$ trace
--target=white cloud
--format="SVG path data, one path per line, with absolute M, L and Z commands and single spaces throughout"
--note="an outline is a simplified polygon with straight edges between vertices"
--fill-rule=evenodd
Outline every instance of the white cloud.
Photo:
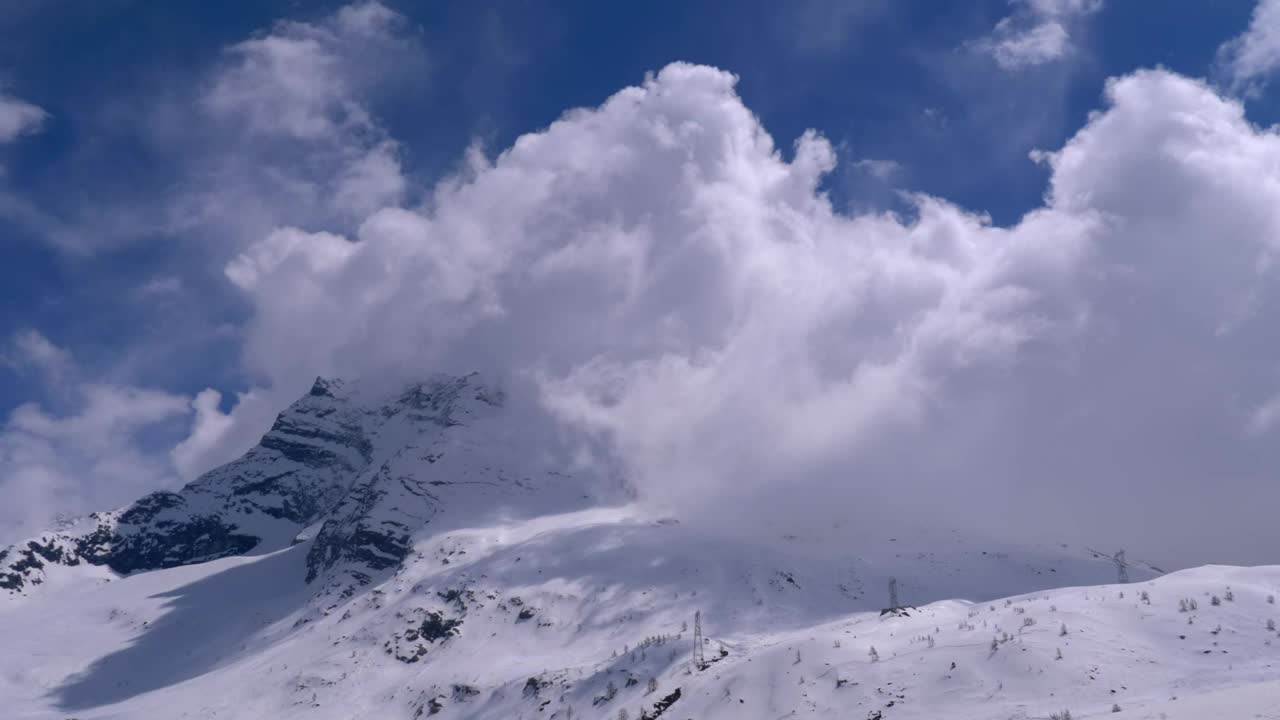
M 900 163 L 892 160 L 878 159 L 861 159 L 852 163 L 855 167 L 865 172 L 875 178 L 883 182 L 889 182 L 902 171 L 902 167 Z
M 1280 68 L 1280 0 L 1258 0 L 1254 10 L 1249 28 L 1244 34 L 1224 44 L 1219 50 L 1219 62 L 1225 69 L 1235 89 L 1256 88 Z
M 331 49 L 339 40 L 330 32 L 310 24 L 286 22 L 279 25 L 273 33 L 245 41 L 230 48 L 231 64 L 216 80 L 205 99 L 211 110 L 247 120 L 249 129 L 255 132 L 286 135 L 305 140 L 328 138 L 346 126 L 363 127 L 370 121 L 361 107 L 353 102 L 342 72 L 340 59 Z
M 166 458 L 149 448 L 148 434 L 182 419 L 189 411 L 189 401 L 184 397 L 161 391 L 82 380 L 72 356 L 36 331 L 27 331 L 16 336 L 10 356 L 11 368 L 36 370 L 62 410 L 56 412 L 34 402 L 15 407 L 0 432 L 0 544 L 43 529 L 56 514 L 88 512 L 117 506 L 159 487 L 172 484 L 178 479 Z
M 40 374 L 45 382 L 55 385 L 59 384 L 75 370 L 74 362 L 68 352 L 54 344 L 43 334 L 35 330 L 28 329 L 17 333 L 14 337 L 9 351 L 0 356 L 10 368 L 19 372 L 33 370 Z
M 38 130 L 46 118 L 47 113 L 39 107 L 14 97 L 0 94 L 0 144 L 12 142 L 21 136 Z
M 1160 71 L 1137 72 L 1108 84 L 1108 104 L 1059 151 L 1036 155 L 1053 169 L 1047 204 L 1007 229 L 935 198 L 918 197 L 916 219 L 836 213 L 816 187 L 836 161 L 828 142 L 811 132 L 800 139 L 789 163 L 733 91 L 733 75 L 679 63 L 593 109 L 571 111 L 543 132 L 526 135 L 490 162 L 473 150 L 467 171 L 440 186 L 423 208 L 375 211 L 352 238 L 282 228 L 230 264 L 226 272 L 254 304 L 245 361 L 286 398 L 316 374 L 401 378 L 431 369 L 481 369 L 534 383 L 553 413 L 603 439 L 647 497 L 744 521 L 765 506 L 776 517 L 828 517 L 834 511 L 873 524 L 893 510 L 958 524 L 1126 542 L 1131 507 L 1146 506 L 1161 519 L 1140 523 L 1143 539 L 1175 544 L 1201 513 L 1227 513 L 1239 493 L 1280 500 L 1265 478 L 1278 453 L 1259 445 L 1256 408 L 1275 393 L 1280 350 L 1261 321 L 1275 304 L 1268 259 L 1280 234 L 1280 139 L 1247 123 L 1242 108 L 1201 83 Z M 1268 531 L 1270 520 L 1240 520 L 1241 539 L 1214 545 L 1238 552 Z M 1040 503 L 1061 510 L 1047 516 L 1025 512 Z M 1019 516 L 1003 516 L 1015 492 Z M 1208 477 L 1219 494 L 1204 497 Z
M 251 137 L 243 157 L 248 162 L 211 189 L 212 218 L 222 211 L 220 198 L 230 189 L 237 198 L 248 187 L 276 186 L 268 197 L 286 196 L 285 205 L 301 205 L 310 217 L 358 218 L 383 206 L 399 204 L 406 190 L 397 144 L 389 138 L 368 108 L 368 96 L 380 83 L 388 65 L 402 72 L 422 73 L 421 50 L 408 32 L 404 18 L 379 3 L 365 2 L 348 6 L 314 23 L 280 22 L 270 32 L 228 47 L 226 63 L 216 72 L 200 103 L 230 130 L 248 127 Z M 303 152 L 309 161 L 267 164 L 271 171 L 261 176 L 262 158 Z
M 1014 0 L 1028 7 L 1033 12 L 1044 17 L 1058 17 L 1088 14 L 1100 10 L 1103 4 L 1103 0 Z
M 573 110 L 490 159 L 473 147 L 463 171 L 439 184 L 420 206 L 402 206 L 408 190 L 386 133 L 349 132 L 352 126 L 377 128 L 350 81 L 317 91 L 307 63 L 259 62 L 266 46 L 232 52 L 227 70 L 235 82 L 283 82 L 300 104 L 277 125 L 254 109 L 262 93 L 241 91 L 216 110 L 256 123 L 256 134 L 322 148 L 334 162 L 298 182 L 325 203 L 341 201 L 348 223 L 320 212 L 305 223 L 280 223 L 234 254 L 224 273 L 250 304 L 243 369 L 261 382 L 226 414 L 212 390 L 195 398 L 193 432 L 170 456 L 185 478 L 245 448 L 316 374 L 393 380 L 437 370 L 487 371 L 538 397 L 559 421 L 590 433 L 650 501 L 675 504 L 702 523 L 758 527 L 763 522 L 828 523 L 837 519 L 880 530 L 886 517 L 974 527 L 989 533 L 1140 546 L 1183 561 L 1261 561 L 1274 532 L 1268 511 L 1280 497 L 1270 473 L 1280 459 L 1272 422 L 1280 375 L 1280 345 L 1264 320 L 1279 310 L 1273 271 L 1280 229 L 1280 136 L 1248 122 L 1242 106 L 1202 83 L 1163 71 L 1140 71 L 1109 82 L 1106 105 L 1058 150 L 1034 154 L 1052 173 L 1045 203 L 1008 228 L 937 198 L 917 196 L 913 216 L 838 213 L 819 189 L 836 158 L 825 138 L 809 132 L 783 153 L 735 92 L 732 74 L 678 63 L 594 108 Z M 269 35 L 293 43 L 381 25 L 373 5 L 308 26 L 280 25 Z M 1056 22 L 1066 31 L 1098 2 L 1028 2 L 1016 6 L 1027 30 Z M 1186 528 L 1232 516 L 1233 532 L 1192 547 Z
M 402 173 L 400 149 L 373 115 L 372 104 L 386 97 L 397 78 L 409 78 L 419 88 L 431 77 L 425 51 L 416 30 L 401 16 L 377 2 L 359 2 L 308 22 L 283 21 L 248 39 L 228 46 L 211 66 L 192 76 L 162 74 L 169 82 L 98 108 L 85 108 L 87 117 L 124 145 L 136 143 L 165 170 L 162 181 L 143 175 L 137 191 L 88 186 L 83 193 L 35 198 L 16 188 L 0 189 L 0 216 L 64 252 L 83 255 L 162 238 L 188 245 L 192 252 L 224 259 L 277 225 L 302 223 L 346 229 L 372 210 L 402 202 L 408 185 Z M 0 97 L 0 141 L 4 140 L 6 106 Z M 88 179 L 104 175 L 102 168 L 91 168 Z
M 232 430 L 234 423 L 230 416 L 221 412 L 219 405 L 223 394 L 213 389 L 204 389 L 190 403 L 195 415 L 190 434 L 171 451 L 171 457 L 180 475 L 186 480 L 194 479 L 204 471 L 235 459 L 235 455 L 228 457 L 218 457 L 217 449 Z M 238 400 L 242 404 L 246 402 L 246 397 L 242 395 Z
M 977 43 L 976 47 L 992 56 L 1003 69 L 1013 71 L 1042 65 L 1062 59 L 1073 49 L 1070 28 L 1082 18 L 1100 10 L 1103 4 L 1102 0 L 1011 0 L 1014 13 L 998 22 L 990 35 Z
M 180 277 L 172 275 L 159 275 L 151 279 L 136 289 L 136 294 L 142 298 L 151 298 L 178 295 L 183 291 L 183 282 Z

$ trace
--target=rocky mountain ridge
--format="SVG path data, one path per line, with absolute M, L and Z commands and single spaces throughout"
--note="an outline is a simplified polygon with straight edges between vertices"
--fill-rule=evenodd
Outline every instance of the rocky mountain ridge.
M 394 468 L 422 459 L 428 467 L 466 446 L 454 441 L 458 429 L 484 421 L 502 409 L 504 394 L 473 375 L 436 378 L 406 386 L 401 392 L 374 402 L 352 400 L 360 392 L 343 381 L 317 378 L 309 392 L 280 414 L 258 445 L 236 461 L 210 471 L 179 490 L 154 492 L 119 510 L 96 513 L 66 529 L 50 532 L 0 550 L 0 591 L 22 595 L 41 583 L 48 566 L 98 565 L 122 575 L 195 563 L 228 556 L 271 552 L 289 545 L 305 527 L 322 522 L 309 559 L 309 582 L 337 563 L 347 563 L 355 580 L 368 581 L 369 573 L 392 568 L 407 555 L 411 531 L 429 520 L 438 497 L 432 490 L 455 481 L 438 477 L 439 473 L 393 473 Z

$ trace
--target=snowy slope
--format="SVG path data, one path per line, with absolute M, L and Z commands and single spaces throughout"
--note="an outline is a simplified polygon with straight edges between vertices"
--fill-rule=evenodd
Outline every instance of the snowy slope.
M 659 716 L 666 718 L 1043 718 L 1069 709 L 1073 717 L 1181 717 L 1198 703 L 1271 718 L 1280 639 L 1266 622 L 1280 617 L 1270 599 L 1280 588 L 1280 568 L 1207 567 L 1163 576 L 1135 562 L 1128 585 L 1095 586 L 1117 576 L 1112 559 L 1080 547 L 1005 547 L 943 531 L 869 538 L 833 551 L 832 530 L 733 540 L 620 501 L 625 490 L 540 452 L 541 432 L 496 390 L 469 376 L 441 377 L 384 395 L 325 380 L 285 413 L 257 449 L 159 502 L 148 500 L 12 548 L 0 564 L 9 592 L 0 594 L 0 716 L 27 718 L 586 718 Z M 704 617 L 706 669 L 691 667 L 693 617 Z M 889 579 L 895 577 L 908 615 L 881 615 Z

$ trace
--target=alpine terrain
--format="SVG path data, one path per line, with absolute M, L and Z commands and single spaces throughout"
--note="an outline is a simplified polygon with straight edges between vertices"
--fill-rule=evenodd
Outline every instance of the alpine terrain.
M 1053 718 L 1280 718 L 1280 567 L 1205 567 L 1172 573 L 1084 547 L 1057 545 L 1008 547 L 946 530 L 909 531 L 834 549 L 827 529 L 743 542 L 645 508 L 624 480 L 543 451 L 552 429 L 477 375 L 434 378 L 389 392 L 320 378 L 247 454 L 174 492 L 155 492 L 122 509 L 100 512 L 0 550 L 0 712 L 3 718 L 185 718 L 698 719 L 852 718 L 858 720 Z

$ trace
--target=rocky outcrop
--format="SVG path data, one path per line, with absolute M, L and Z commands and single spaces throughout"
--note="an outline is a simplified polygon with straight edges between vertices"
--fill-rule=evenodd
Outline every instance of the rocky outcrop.
M 412 534 L 431 520 L 440 507 L 440 499 L 431 490 L 450 481 L 449 472 L 437 473 L 433 467 L 444 458 L 451 439 L 450 431 L 489 414 L 502 406 L 502 394 L 482 385 L 475 375 L 412 384 L 393 401 L 378 409 L 383 422 L 414 430 L 407 446 L 395 450 L 388 459 L 359 479 L 322 527 L 308 555 L 308 583 L 333 567 L 342 566 L 351 582 L 345 590 L 368 584 L 377 572 L 396 567 L 412 552 Z
M 0 591 L 19 593 L 32 586 L 43 583 L 46 569 L 49 565 L 76 566 L 83 564 L 103 565 L 109 557 L 114 536 L 115 513 L 93 513 L 84 524 L 88 526 L 87 530 L 45 533 L 38 537 L 0 550 Z
M 0 551 L 0 591 L 19 594 L 40 583 L 49 565 L 75 566 L 82 562 L 106 566 L 121 574 L 183 565 L 285 545 L 299 530 L 333 510 L 371 459 L 372 447 L 364 420 L 365 412 L 349 401 L 340 382 L 317 379 L 310 392 L 281 414 L 259 444 L 240 459 L 211 471 L 176 492 L 163 491 L 150 494 L 119 512 L 95 514 L 91 528 L 77 532 L 49 533 Z
M 304 528 L 317 527 L 307 558 L 307 582 L 326 576 L 325 588 L 337 588 L 347 594 L 396 568 L 411 554 L 415 535 L 448 508 L 450 522 L 464 523 L 504 504 L 515 512 L 537 512 L 587 497 L 568 474 L 530 462 L 540 452 L 531 429 L 508 419 L 505 394 L 473 375 L 441 376 L 382 394 L 337 380 L 316 379 L 309 392 L 279 416 L 257 446 L 235 461 L 211 471 L 177 491 L 156 491 L 120 511 L 97 515 L 95 522 L 74 532 L 50 534 L 0 551 L 0 590 L 20 594 L 39 582 L 50 565 L 102 564 L 121 575 L 288 547 Z

